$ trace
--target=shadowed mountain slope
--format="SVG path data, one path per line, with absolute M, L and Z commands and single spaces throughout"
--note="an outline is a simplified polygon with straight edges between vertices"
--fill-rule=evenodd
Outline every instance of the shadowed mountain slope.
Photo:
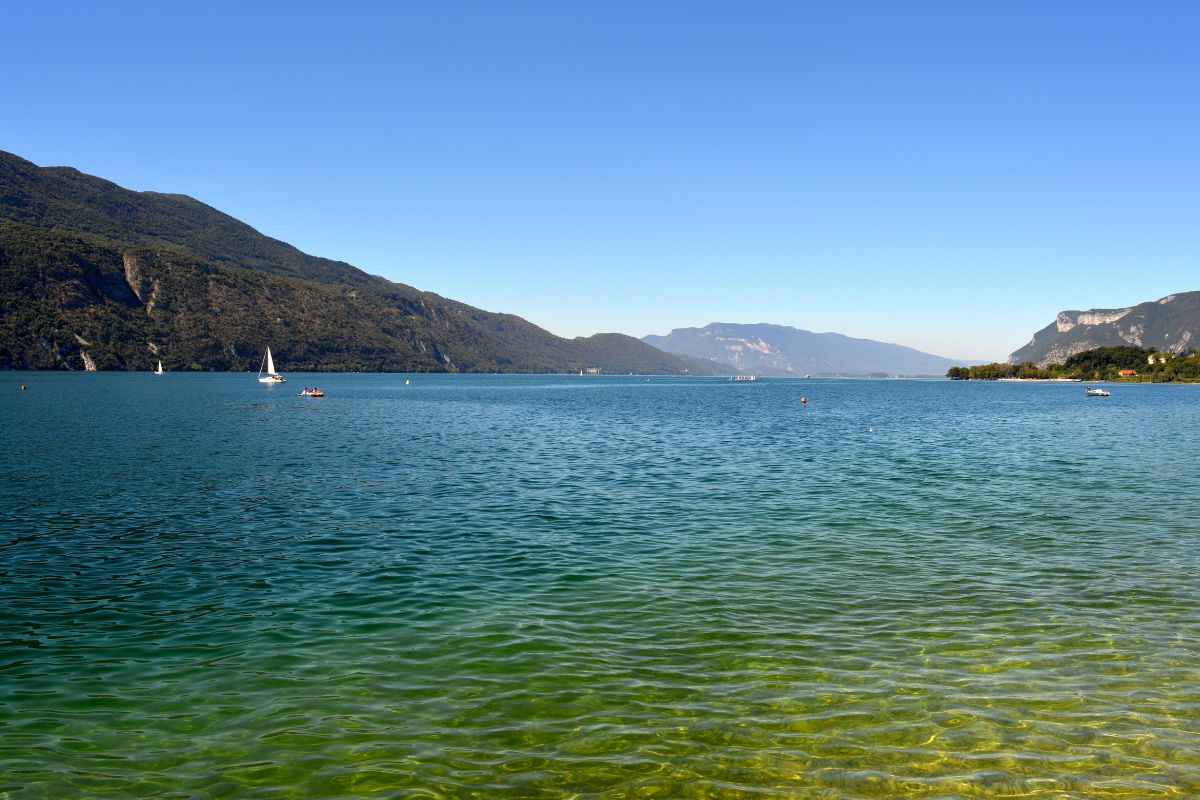
M 281 369 L 308 370 L 567 372 L 593 366 L 612 373 L 710 374 L 712 366 L 657 350 L 632 337 L 612 333 L 568 340 L 558 337 L 517 316 L 489 312 L 366 273 L 346 263 L 308 255 L 198 201 L 182 195 L 135 192 L 66 167 L 43 168 L 0 151 L 0 367 L 40 369 L 147 369 L 160 358 L 167 369 L 256 370 L 265 346 L 270 345 Z

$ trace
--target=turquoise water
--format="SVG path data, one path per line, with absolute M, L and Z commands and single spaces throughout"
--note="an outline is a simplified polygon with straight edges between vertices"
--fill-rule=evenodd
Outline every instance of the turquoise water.
M 1116 385 L 1108 399 L 1085 399 L 1080 385 L 908 382 L 433 376 L 293 375 L 284 387 L 262 387 L 249 375 L 0 373 L 0 797 L 825 798 L 1198 798 L 1200 781 L 1200 386 Z M 294 396 L 315 383 L 329 392 L 322 400 Z

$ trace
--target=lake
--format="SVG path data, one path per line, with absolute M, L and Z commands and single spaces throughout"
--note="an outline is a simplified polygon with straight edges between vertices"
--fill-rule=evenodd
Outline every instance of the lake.
M 246 374 L 7 373 L 0 374 L 0 797 L 343 798 L 1197 798 L 1200 783 L 1200 386 L 1116 384 L 1110 398 L 1085 398 L 1082 385 L 957 382 L 540 376 L 290 375 L 286 385 L 266 388 Z M 313 384 L 328 392 L 321 400 L 295 396 Z

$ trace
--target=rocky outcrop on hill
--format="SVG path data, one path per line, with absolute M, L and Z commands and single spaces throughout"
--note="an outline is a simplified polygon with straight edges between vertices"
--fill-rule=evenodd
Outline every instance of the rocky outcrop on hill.
M 1121 345 L 1130 345 L 1170 353 L 1181 353 L 1197 347 L 1200 336 L 1200 292 L 1195 291 L 1169 295 L 1158 300 L 1124 308 L 1081 311 L 1069 310 L 1060 312 L 1052 323 L 1036 333 L 1028 344 L 1012 353 L 1009 363 L 1033 362 L 1042 367 L 1054 363 L 1062 363 L 1072 355 L 1099 347 Z

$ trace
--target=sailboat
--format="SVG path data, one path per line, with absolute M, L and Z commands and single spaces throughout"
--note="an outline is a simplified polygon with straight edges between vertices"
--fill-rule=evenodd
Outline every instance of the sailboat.
M 283 376 L 276 372 L 270 349 L 267 346 L 264 358 L 263 363 L 260 367 L 258 378 L 259 383 L 270 384 L 281 383 L 286 382 Z M 266 374 L 263 374 L 263 366 L 265 364 Z
M 153 374 L 158 375 L 163 375 L 164 373 L 162 366 L 161 360 L 158 360 L 156 369 L 153 372 Z

